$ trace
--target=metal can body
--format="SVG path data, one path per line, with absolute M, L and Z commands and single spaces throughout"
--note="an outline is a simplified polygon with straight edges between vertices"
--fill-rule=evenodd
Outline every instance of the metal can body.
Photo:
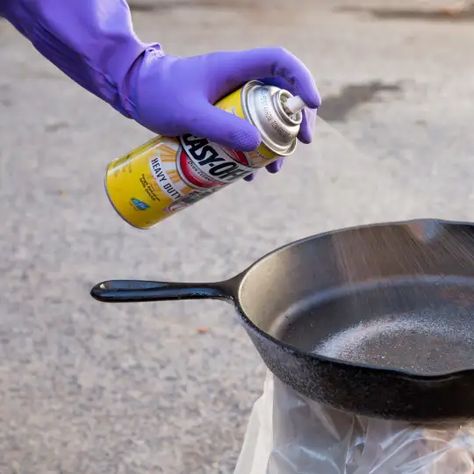
M 257 150 L 250 152 L 242 152 L 223 147 L 208 140 L 187 134 L 180 137 L 166 137 L 158 136 L 124 156 L 110 163 L 107 168 L 105 184 L 107 194 L 114 208 L 125 221 L 138 228 L 148 228 L 169 216 L 231 183 L 252 173 L 258 168 L 265 166 L 281 156 L 292 153 L 296 144 L 296 137 L 302 117 L 284 117 L 284 99 L 280 98 L 282 90 L 253 81 L 219 101 L 216 106 L 253 123 L 262 134 L 262 142 Z M 291 95 L 283 90 L 285 97 Z

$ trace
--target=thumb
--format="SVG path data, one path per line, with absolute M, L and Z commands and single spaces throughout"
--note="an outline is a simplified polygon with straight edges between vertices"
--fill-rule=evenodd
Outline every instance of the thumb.
M 295 95 L 299 95 L 310 109 L 319 107 L 321 99 L 313 77 L 311 73 L 302 61 L 284 48 L 258 48 L 244 51 L 215 53 L 214 62 L 217 75 L 231 90 L 252 79 L 271 78 L 278 80 L 278 86 L 287 89 Z
M 199 110 L 191 116 L 186 127 L 191 134 L 200 137 L 204 137 L 221 145 L 226 146 L 241 151 L 251 151 L 256 149 L 261 142 L 261 138 L 257 128 L 245 120 L 205 102 L 199 106 Z

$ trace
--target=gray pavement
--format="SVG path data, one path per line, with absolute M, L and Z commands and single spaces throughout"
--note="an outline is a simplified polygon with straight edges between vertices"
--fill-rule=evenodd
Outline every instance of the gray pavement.
M 139 34 L 146 40 L 159 40 L 169 53 L 188 55 L 217 49 L 282 44 L 300 56 L 315 73 L 325 102 L 317 136 L 312 146 L 301 147 L 277 177 L 261 174 L 253 185 L 240 182 L 147 232 L 130 229 L 112 211 L 103 192 L 102 180 L 105 163 L 144 141 L 150 134 L 79 88 L 38 55 L 6 22 L 0 20 L 0 211 L 1 215 L 0 304 L 0 474 L 66 474 L 231 473 L 241 444 L 249 410 L 262 388 L 264 368 L 228 305 L 215 302 L 188 302 L 108 306 L 90 300 L 89 287 L 101 279 L 134 277 L 158 279 L 207 280 L 227 278 L 277 246 L 317 232 L 361 223 L 422 217 L 474 220 L 474 63 L 471 58 L 474 32 L 472 15 L 456 19 L 442 16 L 408 15 L 395 11 L 402 5 L 415 9 L 417 1 L 357 1 L 358 11 L 350 1 L 302 1 L 296 9 L 288 2 L 193 2 L 136 0 L 135 23 Z M 377 9 L 396 9 L 389 15 L 381 15 Z

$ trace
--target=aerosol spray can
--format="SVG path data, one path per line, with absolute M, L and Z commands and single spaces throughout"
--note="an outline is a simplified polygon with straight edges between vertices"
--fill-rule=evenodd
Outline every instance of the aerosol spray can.
M 105 183 L 106 191 L 111 203 L 120 216 L 131 225 L 144 229 L 150 227 L 180 210 L 267 165 L 280 157 L 291 155 L 295 150 L 302 117 L 303 101 L 285 90 L 256 81 L 251 81 L 218 102 L 215 106 L 249 121 L 260 131 L 262 142 L 257 150 L 250 152 L 241 152 L 221 146 L 206 139 L 187 134 L 179 137 L 168 137 L 158 136 L 126 155 L 110 163 L 107 168 Z

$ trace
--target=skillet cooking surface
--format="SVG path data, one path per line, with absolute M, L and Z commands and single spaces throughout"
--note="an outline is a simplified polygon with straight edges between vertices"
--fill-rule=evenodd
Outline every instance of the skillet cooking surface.
M 400 370 L 419 375 L 434 375 L 472 368 L 474 364 L 474 287 L 467 281 L 442 281 L 443 287 L 440 291 L 438 278 L 424 281 L 375 284 L 356 289 L 349 287 L 333 295 L 324 301 L 307 301 L 287 312 L 279 325 L 273 330 L 273 334 L 282 341 L 304 351 L 352 363 Z

